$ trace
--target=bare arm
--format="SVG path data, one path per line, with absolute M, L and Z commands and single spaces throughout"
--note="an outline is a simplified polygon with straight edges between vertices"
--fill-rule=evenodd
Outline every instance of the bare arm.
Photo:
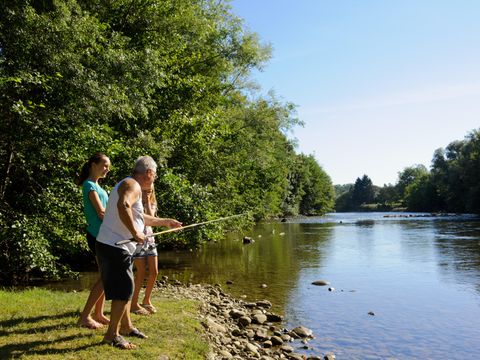
M 105 209 L 102 204 L 100 200 L 99 196 L 97 192 L 93 190 L 90 190 L 88 194 L 89 199 L 96 212 L 98 217 L 103 220 L 105 212 Z
M 140 187 L 136 181 L 132 179 L 125 179 L 118 189 L 119 198 L 117 203 L 117 207 L 120 219 L 130 232 L 133 236 L 136 241 L 142 243 L 144 242 L 145 236 L 142 232 L 138 232 L 134 225 L 133 215 L 132 210 L 132 205 L 136 202 L 137 198 L 141 195 L 141 191 Z
M 177 228 L 182 226 L 182 223 L 174 219 L 168 218 L 160 218 L 145 214 L 144 215 L 144 220 L 146 225 L 151 226 L 164 226 L 170 228 Z

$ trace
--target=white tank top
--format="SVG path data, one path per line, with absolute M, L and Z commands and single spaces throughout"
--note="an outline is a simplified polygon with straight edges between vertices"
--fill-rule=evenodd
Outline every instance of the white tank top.
M 100 242 L 108 245 L 123 249 L 132 254 L 135 250 L 137 243 L 133 241 L 129 243 L 120 245 L 114 245 L 118 241 L 132 238 L 132 234 L 121 220 L 118 211 L 117 203 L 119 199 L 118 188 L 126 179 L 124 179 L 118 183 L 112 191 L 109 197 L 103 221 L 96 239 Z M 132 211 L 135 229 L 139 232 L 144 232 L 145 228 L 143 213 L 143 205 L 141 199 L 141 195 L 140 195 L 132 206 Z

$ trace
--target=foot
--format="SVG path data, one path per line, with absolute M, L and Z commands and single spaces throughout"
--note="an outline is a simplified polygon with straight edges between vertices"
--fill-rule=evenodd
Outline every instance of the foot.
M 130 312 L 135 314 L 138 315 L 149 315 L 150 313 L 144 308 L 140 306 L 136 306 L 138 307 L 131 307 Z
M 98 322 L 99 323 L 104 325 L 108 325 L 110 322 L 110 320 L 102 314 L 100 315 L 94 315 L 93 317 L 94 321 Z
M 94 330 L 99 329 L 103 327 L 103 324 L 100 323 L 94 320 L 93 318 L 89 317 L 85 319 L 79 319 L 77 323 L 79 326 Z
M 151 304 L 142 304 L 141 306 L 145 309 L 151 314 L 153 314 L 157 312 L 157 309 Z
M 118 348 L 124 350 L 135 349 L 136 347 L 137 346 L 129 342 L 121 336 L 119 335 L 118 335 L 111 339 L 104 338 L 102 342 Z
M 120 331 L 121 334 L 125 336 L 134 337 L 136 337 L 142 339 L 146 339 L 149 337 L 143 333 L 136 328 L 134 326 L 134 328 L 124 331 Z

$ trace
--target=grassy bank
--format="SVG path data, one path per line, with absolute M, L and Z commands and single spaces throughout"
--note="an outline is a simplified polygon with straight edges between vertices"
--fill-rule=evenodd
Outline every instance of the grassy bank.
M 133 315 L 134 325 L 150 336 L 147 340 L 136 339 L 131 341 L 138 345 L 137 350 L 123 351 L 101 343 L 105 329 L 91 330 L 78 327 L 76 323 L 80 312 L 88 295 L 87 292 L 70 293 L 50 291 L 43 289 L 32 289 L 17 292 L 9 291 L 0 291 L 0 359 L 20 358 L 25 359 L 93 359 L 97 358 L 134 359 L 158 359 L 162 354 L 172 359 L 204 359 L 209 350 L 208 344 L 202 336 L 204 330 L 197 318 L 198 303 L 191 300 L 174 300 L 161 297 L 161 293 L 156 293 L 153 301 L 159 312 L 148 317 Z

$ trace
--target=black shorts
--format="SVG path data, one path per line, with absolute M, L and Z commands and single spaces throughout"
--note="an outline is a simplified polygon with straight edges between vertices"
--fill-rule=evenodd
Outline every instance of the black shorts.
M 106 300 L 118 300 L 127 301 L 131 299 L 134 291 L 133 263 L 132 258 L 128 251 L 96 241 L 96 252 L 99 263 L 101 277 L 104 288 Z
M 96 248 L 95 242 L 96 244 L 96 238 L 87 231 L 87 243 L 89 248 L 95 256 L 96 252 Z

